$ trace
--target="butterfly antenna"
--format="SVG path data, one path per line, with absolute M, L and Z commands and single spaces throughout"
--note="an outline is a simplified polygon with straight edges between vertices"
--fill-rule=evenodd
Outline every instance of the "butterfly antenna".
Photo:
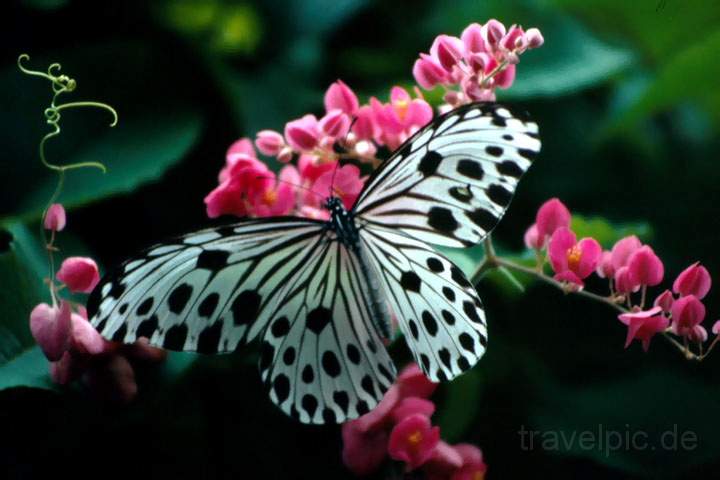
M 352 130 L 352 128 L 358 119 L 358 116 L 353 116 L 343 141 L 343 144 L 346 145 L 348 140 L 348 137 Z M 335 192 L 334 185 L 334 180 L 340 163 L 339 159 L 335 166 L 331 180 L 330 186 L 330 190 L 329 194 L 331 195 Z
M 326 197 L 310 188 L 296 183 L 274 178 L 267 176 L 257 176 L 256 179 L 266 179 L 275 180 L 278 182 L 287 184 L 297 188 L 305 190 L 319 197 L 324 201 Z

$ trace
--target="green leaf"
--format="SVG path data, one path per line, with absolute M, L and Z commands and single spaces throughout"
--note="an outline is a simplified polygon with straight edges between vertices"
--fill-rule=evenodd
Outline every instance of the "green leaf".
M 27 228 L 21 224 L 15 223 L 4 227 L 3 235 L 12 236 L 7 249 L 0 254 L 0 331 L 0 389 L 19 385 L 38 386 L 47 386 L 47 362 L 37 348 L 29 329 L 29 316 L 31 311 L 39 302 L 49 302 L 49 293 L 43 281 L 48 274 L 42 248 Z
M 611 132 L 620 132 L 655 113 L 673 107 L 684 100 L 693 100 L 703 107 L 720 123 L 720 91 L 716 88 L 717 80 L 720 76 L 720 64 L 714 60 L 720 48 L 720 28 L 707 35 L 701 40 L 681 50 L 660 67 L 656 78 L 645 90 L 610 127 Z
M 636 235 L 645 242 L 652 238 L 652 227 L 646 222 L 642 222 L 618 224 L 613 224 L 608 220 L 598 216 L 587 217 L 573 213 L 571 224 L 571 228 L 576 234 L 578 238 L 589 237 L 595 238 L 604 248 L 611 248 L 616 241 L 628 235 Z
M 90 168 L 75 170 L 66 173 L 65 184 L 59 199 L 67 209 L 113 195 L 129 192 L 142 183 L 159 179 L 167 168 L 181 159 L 198 139 L 202 123 L 199 115 L 188 112 L 172 113 L 155 113 L 152 117 L 130 119 L 123 122 L 122 117 L 117 127 L 109 129 L 96 138 L 75 155 L 67 159 L 63 163 L 99 161 L 105 164 L 108 171 L 104 174 L 97 169 Z M 28 216 L 37 216 L 43 209 L 57 185 L 57 176 L 49 172 L 45 178 L 32 187 L 20 201 L 21 210 Z

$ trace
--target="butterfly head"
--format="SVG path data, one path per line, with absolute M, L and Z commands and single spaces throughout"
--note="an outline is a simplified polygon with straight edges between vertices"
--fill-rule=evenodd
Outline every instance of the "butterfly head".
M 323 206 L 327 210 L 332 214 L 341 214 L 346 211 L 341 199 L 339 197 L 331 196 L 326 199 L 326 200 Z

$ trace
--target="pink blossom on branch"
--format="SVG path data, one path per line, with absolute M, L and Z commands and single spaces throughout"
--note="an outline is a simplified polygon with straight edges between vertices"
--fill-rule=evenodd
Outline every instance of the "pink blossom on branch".
M 699 299 L 704 298 L 710 290 L 712 282 L 710 275 L 706 268 L 697 262 L 682 271 L 673 283 L 673 291 L 681 296 L 690 295 L 694 295 Z
M 327 112 L 329 112 L 334 109 L 338 109 L 348 115 L 354 115 L 358 112 L 359 104 L 358 99 L 355 93 L 345 83 L 338 79 L 336 82 L 330 85 L 325 94 L 324 99 L 324 105 Z
M 591 238 L 583 238 L 578 242 L 574 233 L 566 227 L 561 227 L 554 232 L 549 243 L 548 251 L 553 269 L 556 273 L 555 279 L 582 286 L 584 285 L 583 279 L 590 275 L 596 269 L 602 251 L 598 242 Z
M 317 203 L 321 198 L 325 198 L 331 195 L 338 197 L 343 201 L 345 208 L 351 209 L 365 182 L 360 177 L 360 169 L 356 166 L 351 164 L 347 164 L 339 168 L 327 171 L 318 177 L 316 181 L 313 183 L 312 190 L 318 194 L 314 199 Z
M 659 284 L 662 280 L 664 276 L 664 267 L 661 261 L 650 247 L 646 245 L 641 247 L 632 253 L 628 260 L 628 265 L 629 273 L 632 283 L 641 285 L 654 286 Z
M 66 213 L 64 207 L 58 203 L 54 203 L 47 209 L 44 220 L 44 227 L 45 229 L 57 232 L 63 230 L 66 224 Z
M 62 301 L 59 308 L 50 306 L 44 303 L 37 305 L 32 311 L 30 315 L 30 330 L 34 338 L 49 361 L 58 361 L 69 348 L 72 335 L 72 331 L 71 308 L 68 302 Z
M 71 292 L 90 293 L 100 280 L 97 264 L 91 259 L 87 257 L 70 257 L 64 260 L 59 271 L 57 272 L 56 277 L 59 281 L 65 283 L 68 288 Z
M 691 334 L 694 328 L 700 324 L 704 320 L 706 312 L 705 307 L 699 299 L 693 295 L 687 295 L 676 300 L 673 304 L 671 309 L 672 315 L 672 332 L 679 336 L 687 336 Z
M 637 236 L 633 235 L 621 239 L 616 242 L 611 251 L 611 258 L 613 266 L 616 272 L 622 267 L 627 266 L 630 256 L 637 250 L 643 246 Z
M 536 222 L 538 238 L 538 243 L 545 243 L 556 230 L 563 227 L 570 228 L 571 214 L 567 207 L 557 198 L 552 198 L 542 204 L 536 215 Z
M 662 308 L 663 312 L 668 313 L 671 311 L 672 306 L 674 302 L 674 298 L 671 292 L 667 289 L 661 293 L 655 300 L 653 304 L 654 306 L 658 306 Z
M 415 414 L 404 418 L 401 422 L 397 423 L 391 432 L 389 439 L 388 452 L 391 458 L 405 462 L 409 470 L 413 470 L 427 461 L 431 456 L 440 439 L 440 432 L 438 427 L 433 427 L 428 417 L 421 414 Z
M 295 150 L 299 152 L 309 152 L 319 145 L 320 133 L 317 118 L 313 115 L 308 114 L 298 119 L 291 121 L 286 124 L 284 133 L 287 143 Z
M 263 130 L 258 132 L 256 136 L 255 144 L 259 151 L 265 155 L 272 156 L 278 156 L 285 145 L 283 136 L 278 132 L 271 130 Z
M 628 326 L 628 331 L 625 344 L 626 349 L 634 339 L 640 340 L 644 351 L 648 350 L 652 337 L 656 334 L 665 331 L 670 321 L 663 315 L 660 307 L 654 307 L 646 311 L 640 311 L 629 313 L 620 314 L 618 317 L 621 322 Z

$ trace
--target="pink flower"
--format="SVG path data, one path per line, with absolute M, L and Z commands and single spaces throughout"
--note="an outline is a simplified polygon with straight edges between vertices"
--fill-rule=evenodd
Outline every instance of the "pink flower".
M 425 89 L 429 90 L 433 88 L 437 85 L 445 82 L 447 74 L 445 70 L 437 61 L 427 54 L 420 54 L 420 58 L 415 61 L 412 71 L 413 76 L 418 84 Z
M 328 136 L 334 138 L 340 138 L 345 136 L 348 134 L 350 125 L 350 119 L 342 110 L 336 109 L 332 109 L 319 121 L 319 127 L 322 132 Z
M 423 466 L 423 471 L 426 475 L 426 479 L 433 480 L 447 479 L 463 466 L 463 459 L 456 449 L 456 448 L 441 440 L 440 439 L 431 456 Z
M 312 189 L 315 192 L 325 197 L 334 196 L 339 197 L 347 209 L 351 209 L 354 203 L 363 187 L 364 183 L 360 176 L 360 169 L 356 166 L 351 164 L 347 164 L 334 171 L 328 171 L 322 174 L 314 183 Z
M 206 205 L 208 217 L 214 218 L 224 214 L 228 214 L 240 216 L 245 216 L 249 214 L 251 205 L 249 198 L 259 191 L 263 191 L 274 183 L 274 174 L 268 170 L 265 164 L 258 160 L 245 154 L 239 154 L 230 167 L 225 167 L 225 180 L 205 197 L 204 201 Z
M 621 322 L 628 326 L 628 333 L 626 338 L 625 349 L 629 346 L 633 339 L 637 339 L 641 341 L 644 351 L 648 350 L 652 337 L 657 333 L 665 331 L 668 327 L 669 321 L 666 317 L 662 315 L 660 307 L 655 307 L 646 311 L 642 311 L 620 314 L 618 317 Z
M 437 387 L 438 384 L 429 380 L 422 371 L 420 367 L 415 363 L 411 363 L 401 371 L 396 380 L 396 383 L 399 387 L 404 397 L 415 397 L 426 398 L 430 397 Z
M 398 423 L 408 416 L 419 414 L 431 417 L 435 410 L 435 405 L 432 401 L 417 397 L 405 397 L 396 405 L 391 413 L 392 420 L 396 423 Z
M 330 85 L 324 96 L 324 103 L 326 111 L 329 112 L 334 109 L 338 109 L 348 115 L 352 115 L 356 114 L 359 107 L 358 99 L 356 95 L 345 83 L 338 79 L 336 82 Z
M 646 245 L 633 252 L 628 261 L 629 272 L 633 283 L 643 285 L 656 286 L 662 281 L 664 274 L 664 267 L 661 261 L 650 247 Z
M 70 291 L 74 293 L 80 292 L 85 293 L 90 293 L 100 280 L 98 268 L 96 264 L 92 259 L 85 257 L 69 257 L 63 261 L 60 270 L 56 273 L 56 278 L 60 281 L 66 284 Z
M 368 105 L 364 105 L 358 109 L 356 120 L 352 128 L 353 132 L 359 140 L 371 140 L 378 134 L 379 130 L 375 122 L 375 119 L 372 108 Z
M 66 213 L 63 206 L 58 203 L 53 203 L 47 210 L 44 221 L 44 228 L 48 230 L 57 231 L 63 230 L 66 224 Z
M 532 49 L 540 47 L 544 44 L 544 38 L 540 31 L 536 28 L 529 28 L 525 34 L 525 38 L 528 48 Z
M 391 458 L 405 462 L 409 470 L 413 470 L 425 463 L 432 456 L 433 452 L 439 441 L 440 432 L 438 427 L 432 427 L 430 420 L 426 416 L 419 414 L 415 414 L 405 418 L 394 427 L 390 434 L 388 452 Z
M 464 45 L 461 39 L 447 35 L 439 35 L 434 41 L 430 50 L 430 55 L 435 59 L 436 59 L 446 72 L 451 73 L 457 64 L 464 56 Z
M 713 324 L 712 329 L 712 333 L 716 335 L 720 335 L 720 320 L 718 320 Z
M 707 269 L 696 262 L 679 274 L 673 284 L 673 291 L 681 296 L 690 295 L 694 295 L 699 299 L 705 298 L 711 287 L 711 278 Z
M 303 205 L 298 211 L 298 215 L 303 217 L 308 218 L 319 220 L 330 220 L 330 212 L 325 209 L 311 206 L 309 205 Z
M 555 278 L 582 286 L 582 280 L 591 274 L 597 266 L 602 251 L 598 242 L 591 238 L 584 238 L 578 242 L 574 233 L 566 227 L 561 227 L 554 232 L 550 240 L 548 250 L 552 267 L 556 273 Z
M 109 349 L 110 343 L 101 336 L 97 331 L 89 322 L 87 317 L 87 313 L 84 307 L 80 307 L 78 313 L 71 314 L 72 326 L 72 331 L 70 347 L 72 351 L 82 354 L 97 355 Z
M 524 30 L 520 27 L 514 24 L 507 33 L 501 40 L 500 44 L 505 50 L 510 51 L 517 49 L 523 50 L 527 48 L 527 43 Z M 514 60 L 517 61 L 517 56 L 515 56 Z
M 612 261 L 612 256 L 611 252 L 607 251 L 603 251 L 599 261 L 598 266 L 596 272 L 601 278 L 613 278 L 615 274 L 615 270 Z
M 432 107 L 423 99 L 412 99 L 406 90 L 401 87 L 396 86 L 391 89 L 391 100 L 389 104 L 382 104 L 374 96 L 370 101 L 376 123 L 380 130 L 380 142 L 393 149 L 400 145 L 406 138 L 431 120 L 433 115 Z
M 654 302 L 654 306 L 658 306 L 662 308 L 663 312 L 670 313 L 674 300 L 672 293 L 666 289 L 656 298 Z
M 613 266 L 616 271 L 621 267 L 626 266 L 631 255 L 642 246 L 640 240 L 634 235 L 625 237 L 616 242 L 611 251 L 612 261 Z
M 482 53 L 486 52 L 486 47 L 482 27 L 479 23 L 472 23 L 464 29 L 461 35 L 461 39 L 465 47 L 466 53 Z
M 497 46 L 506 33 L 506 28 L 502 23 L 495 19 L 490 19 L 482 28 L 486 44 L 493 48 Z
M 58 361 L 69 348 L 72 331 L 71 309 L 69 303 L 62 301 L 59 308 L 50 306 L 44 303 L 39 304 L 31 311 L 30 318 L 30 329 L 33 336 L 47 358 L 51 361 Z
M 681 336 L 688 336 L 694 328 L 703 321 L 706 313 L 705 307 L 699 299 L 693 295 L 687 295 L 676 300 L 673 304 L 671 309 L 672 315 L 672 329 L 675 334 Z
M 224 182 L 229 176 L 230 170 L 240 161 L 262 163 L 256 158 L 256 154 L 252 142 L 249 138 L 241 138 L 233 143 L 228 149 L 226 156 L 226 163 L 224 168 L 220 172 L 218 179 L 219 183 Z
M 635 283 L 628 266 L 621 266 L 615 273 L 614 279 L 615 281 L 615 287 L 618 293 L 622 293 L 625 294 L 638 291 L 640 287 L 639 283 Z
M 387 431 L 380 429 L 366 431 L 361 429 L 358 423 L 351 421 L 342 425 L 342 437 L 343 441 L 342 460 L 349 470 L 358 476 L 363 476 L 368 475 L 376 471 L 383 462 L 386 456 L 388 443 L 388 435 Z
M 356 424 L 358 430 L 362 432 L 369 432 L 386 427 L 390 424 L 392 411 L 401 399 L 401 393 L 397 385 L 392 385 L 387 391 L 382 399 L 374 409 L 358 418 L 346 423 L 352 423 Z
M 318 144 L 319 140 L 319 131 L 317 118 L 313 115 L 309 114 L 287 123 L 284 132 L 287 142 L 295 151 L 306 152 L 312 151 Z
M 524 235 L 524 242 L 527 248 L 537 250 L 541 250 L 544 246 L 544 239 L 541 238 L 538 232 L 537 224 L 532 224 L 526 231 Z
M 277 156 L 285 145 L 283 136 L 278 132 L 271 130 L 262 130 L 257 133 L 255 143 L 259 151 L 265 155 L 272 156 Z
M 298 167 L 302 180 L 309 183 L 313 183 L 322 175 L 327 172 L 335 169 L 337 164 L 337 160 L 328 161 L 325 159 L 315 155 L 303 154 L 298 158 Z
M 276 182 L 274 172 L 269 171 L 264 174 L 266 178 L 262 183 L 258 182 L 258 188 L 249 191 L 248 197 L 251 205 L 249 210 L 252 215 L 259 217 L 279 216 L 289 214 L 295 207 L 295 185 L 300 184 L 300 176 L 296 168 L 291 165 L 287 165 L 280 172 L 280 180 Z
M 541 205 L 536 216 L 536 223 L 539 237 L 544 244 L 551 235 L 558 229 L 562 227 L 570 228 L 571 215 L 566 206 L 557 198 L 552 198 Z
M 687 335 L 689 340 L 695 342 L 702 343 L 706 341 L 708 337 L 707 331 L 702 325 L 697 325 L 689 331 Z
M 66 385 L 78 377 L 83 372 L 75 360 L 74 362 L 71 352 L 65 351 L 59 360 L 50 362 L 50 375 L 53 382 L 59 385 Z
M 484 461 L 482 451 L 474 445 L 468 444 L 459 444 L 454 447 L 459 454 L 463 461 L 462 467 L 452 475 L 451 480 L 483 480 L 487 471 L 487 467 Z

